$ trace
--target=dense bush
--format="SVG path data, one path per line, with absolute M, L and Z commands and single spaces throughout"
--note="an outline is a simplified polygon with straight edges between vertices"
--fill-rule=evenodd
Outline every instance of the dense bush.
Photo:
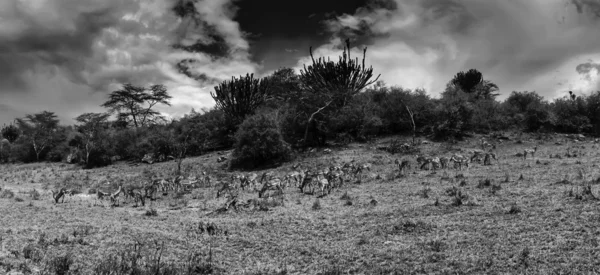
M 291 159 L 292 152 L 289 144 L 284 141 L 278 122 L 273 113 L 260 113 L 249 117 L 244 120 L 236 134 L 234 149 L 230 165 L 231 168 L 255 168 L 264 165 L 272 164 Z

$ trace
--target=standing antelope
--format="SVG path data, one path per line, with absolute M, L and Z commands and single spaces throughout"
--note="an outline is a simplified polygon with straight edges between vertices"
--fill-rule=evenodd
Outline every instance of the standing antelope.
M 61 198 L 62 198 L 62 202 L 64 203 L 64 197 L 66 190 L 65 188 L 62 188 L 58 191 L 51 190 L 53 199 L 54 199 L 55 203 L 58 203 Z
M 538 148 L 537 145 L 532 149 L 524 149 L 523 157 L 525 161 L 525 158 L 526 160 L 528 154 L 530 154 L 535 160 L 535 156 L 534 156 Z
M 330 183 L 323 172 L 318 172 L 316 179 L 317 177 L 318 186 L 321 191 L 321 196 L 325 196 L 325 190 L 327 190 L 328 194 L 330 194 L 332 187 Z
M 311 170 L 307 170 L 304 175 L 301 183 L 299 187 L 301 193 L 304 193 L 304 188 L 308 186 L 312 187 L 311 188 L 311 192 L 314 192 L 313 182 L 315 178 L 315 172 L 314 174 Z

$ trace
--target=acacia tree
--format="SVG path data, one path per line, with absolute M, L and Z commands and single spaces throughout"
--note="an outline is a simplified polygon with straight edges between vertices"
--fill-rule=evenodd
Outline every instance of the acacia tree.
M 56 141 L 59 120 L 53 112 L 44 111 L 40 113 L 26 115 L 25 118 L 17 118 L 16 121 L 21 131 L 25 137 L 32 145 L 36 156 L 36 160 L 40 161 L 40 154 L 49 147 Z
M 15 125 L 11 124 L 7 126 L 6 125 L 3 127 L 1 131 L 2 137 L 9 141 L 11 143 L 15 142 L 18 138 L 20 135 L 19 129 L 15 126 Z
M 89 165 L 90 154 L 97 149 L 103 137 L 102 133 L 104 129 L 108 128 L 108 120 L 109 114 L 105 113 L 84 113 L 76 118 L 76 120 L 79 124 L 75 126 L 78 132 L 83 135 L 81 147 L 84 151 L 85 155 L 85 163 Z
M 306 144 L 308 140 L 309 127 L 317 128 L 314 123 L 318 115 L 323 113 L 326 109 L 334 111 L 346 106 L 353 97 L 366 87 L 374 83 L 379 79 L 380 75 L 373 79 L 373 67 L 365 67 L 365 62 L 367 47 L 363 51 L 363 58 L 360 64 L 358 58 L 351 60 L 350 53 L 350 43 L 348 38 L 342 55 L 337 62 L 322 58 L 315 60 L 312 51 L 312 47 L 308 48 L 313 65 L 305 66 L 301 72 L 300 79 L 305 95 L 302 102 L 307 105 L 308 109 L 313 109 L 308 114 L 304 138 Z
M 170 106 L 169 101 L 172 97 L 168 94 L 165 86 L 160 84 L 154 85 L 149 88 L 135 86 L 128 83 L 123 85 L 122 89 L 112 92 L 109 96 L 109 100 L 100 106 L 102 106 L 110 109 L 111 112 L 117 112 L 120 119 L 127 119 L 133 123 L 135 127 L 145 126 L 150 122 L 154 122 L 156 118 L 158 118 L 160 113 L 154 110 L 153 107 L 160 103 Z
M 243 121 L 248 115 L 252 115 L 260 105 L 261 106 L 268 99 L 270 86 L 270 82 L 267 78 L 259 79 L 254 79 L 253 74 L 248 74 L 244 77 L 240 76 L 239 78 L 232 77 L 231 81 L 224 81 L 219 85 L 214 87 L 215 93 L 210 93 L 216 103 L 216 109 L 221 110 L 231 119 L 234 125 L 237 125 Z
M 456 74 L 450 82 L 452 84 L 459 88 L 463 92 L 472 95 L 472 102 L 480 99 L 494 99 L 500 94 L 496 93 L 499 89 L 499 88 L 496 84 L 488 80 L 484 80 L 482 73 L 475 69 L 471 69 L 466 72 L 461 71 Z

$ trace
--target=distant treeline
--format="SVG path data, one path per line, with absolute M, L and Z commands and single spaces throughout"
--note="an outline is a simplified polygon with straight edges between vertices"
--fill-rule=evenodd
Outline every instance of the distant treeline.
M 3 126 L 0 147 L 0 162 L 66 161 L 80 163 L 88 167 L 107 165 L 116 160 L 139 160 L 150 155 L 157 159 L 181 159 L 217 149 L 235 149 L 230 163 L 231 167 L 252 167 L 289 160 L 293 157 L 293 149 L 312 146 L 323 146 L 329 143 L 363 142 L 378 136 L 394 134 L 408 134 L 428 137 L 439 140 L 460 139 L 469 134 L 511 130 L 534 132 L 547 132 L 600 134 L 600 90 L 583 97 L 565 93 L 565 97 L 549 101 L 535 92 L 513 92 L 503 101 L 497 101 L 499 88 L 475 69 L 457 73 L 449 82 L 439 98 L 433 98 L 423 90 L 412 90 L 387 86 L 373 74 L 373 68 L 364 66 L 364 54 L 362 60 L 350 58 L 347 46 L 338 61 L 315 59 L 297 75 L 293 69 L 283 68 L 266 77 L 257 79 L 252 75 L 234 77 L 216 86 L 212 95 L 217 103 L 214 108 L 194 111 L 177 120 L 166 120 L 153 108 L 160 103 L 168 105 L 171 98 L 163 84 L 143 87 L 126 84 L 119 90 L 112 92 L 103 106 L 107 108 L 107 113 L 85 113 L 76 118 L 77 124 L 72 126 L 60 125 L 55 113 L 46 111 L 15 119 L 15 123 Z

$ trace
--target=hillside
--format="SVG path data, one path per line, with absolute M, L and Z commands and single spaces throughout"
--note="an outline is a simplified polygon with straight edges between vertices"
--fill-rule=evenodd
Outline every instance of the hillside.
M 239 190 L 239 210 L 217 211 L 228 199 L 215 196 L 222 183 L 230 181 L 232 173 L 222 169 L 227 164 L 216 160 L 228 152 L 216 152 L 183 160 L 184 173 L 200 177 L 204 171 L 211 178 L 211 184 L 179 192 L 159 192 L 156 201 L 146 200 L 145 206 L 134 207 L 134 201 L 120 196 L 118 204 L 97 200 L 95 190 L 115 191 L 119 183 L 128 186 L 143 185 L 145 175 L 168 177 L 176 166 L 175 162 L 135 165 L 123 163 L 86 171 L 70 164 L 43 163 L 0 166 L 0 240 L 0 273 L 11 271 L 37 274 L 43 271 L 59 274 L 65 268 L 76 274 L 91 274 L 120 268 L 124 271 L 136 266 L 149 272 L 156 267 L 164 274 L 209 274 L 490 274 L 520 273 L 535 274 L 594 273 L 599 265 L 599 218 L 600 148 L 593 140 L 575 141 L 560 135 L 541 140 L 513 137 L 509 140 L 495 143 L 498 160 L 489 165 L 472 163 L 468 169 L 421 170 L 416 164 L 414 155 L 392 154 L 375 149 L 390 140 L 381 140 L 368 144 L 351 144 L 345 148 L 331 148 L 331 154 L 319 149 L 271 171 L 282 176 L 298 163 L 303 167 L 324 169 L 353 161 L 372 165 L 360 181 L 351 179 L 328 195 L 318 198 L 318 194 L 303 194 L 294 186 L 285 187 L 282 205 L 276 198 L 259 199 L 255 190 Z M 418 146 L 419 155 L 448 156 L 479 148 L 479 140 L 474 138 L 454 144 L 429 142 Z M 61 187 L 77 190 L 75 195 L 66 197 L 64 203 L 53 203 L 51 191 Z M 413 161 L 412 167 L 404 176 L 398 175 L 395 159 Z M 537 145 L 538 149 L 533 158 L 524 159 L 514 155 Z

